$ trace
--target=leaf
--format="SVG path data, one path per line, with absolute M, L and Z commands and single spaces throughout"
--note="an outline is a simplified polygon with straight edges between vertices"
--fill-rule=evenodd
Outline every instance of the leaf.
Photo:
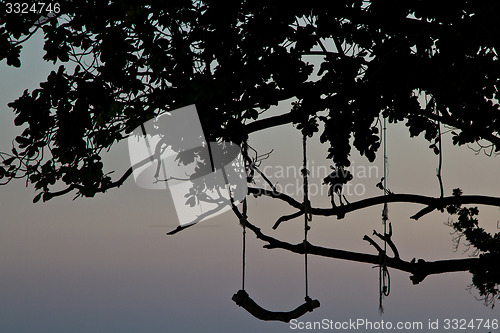
M 190 205 L 188 206 L 193 207 L 196 205 L 196 198 L 193 196 L 192 196 L 186 201 L 186 205 Z
M 11 157 L 9 158 L 4 160 L 3 163 L 5 165 L 11 165 L 12 163 L 16 158 L 17 157 Z
M 19 46 L 15 46 L 17 47 L 12 48 L 7 55 L 7 65 L 17 67 L 17 68 L 21 67 L 20 54 L 21 47 Z
M 52 194 L 48 192 L 43 192 L 42 198 L 43 196 L 43 201 L 45 202 L 49 200 L 54 196 L 50 195 Z
M 41 192 L 35 196 L 33 200 L 33 203 L 36 203 L 41 199 L 43 192 Z
M 60 61 L 64 62 L 68 62 L 69 61 L 69 57 L 68 53 L 62 50 L 60 50 L 57 55 Z
M 35 183 L 39 181 L 41 178 L 41 174 L 37 173 L 30 175 L 29 178 L 31 183 Z
M 258 111 L 252 108 L 252 109 L 249 110 L 250 116 L 251 118 L 255 120 L 257 119 L 259 115 Z
M 29 139 L 22 136 L 17 136 L 15 139 L 16 142 L 19 143 L 20 147 L 22 148 L 26 146 L 30 143 L 30 141 Z

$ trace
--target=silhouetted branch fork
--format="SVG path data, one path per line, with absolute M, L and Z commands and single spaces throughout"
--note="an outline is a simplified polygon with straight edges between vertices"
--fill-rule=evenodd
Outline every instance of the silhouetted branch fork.
M 289 196 L 283 193 L 276 191 L 253 187 L 248 187 L 248 194 L 252 194 L 256 197 L 263 195 L 270 197 L 279 199 L 286 202 L 293 207 L 297 208 L 298 209 L 303 213 L 303 205 L 296 200 Z
M 406 272 L 411 274 L 410 278 L 413 284 L 417 284 L 423 281 L 427 276 L 437 274 L 452 272 L 469 271 L 487 265 L 494 267 L 498 265 L 491 260 L 480 258 L 452 259 L 428 262 L 421 259 L 416 262 L 410 262 L 402 260 L 398 257 L 386 257 L 385 266 L 391 268 Z M 307 253 L 319 256 L 377 265 L 380 265 L 380 255 L 375 255 L 336 249 L 329 248 L 313 245 L 307 241 Z M 304 243 L 292 244 L 276 239 L 261 232 L 261 229 L 250 223 L 246 220 L 246 225 L 258 238 L 268 243 L 262 247 L 269 249 L 282 249 L 299 254 L 304 254 Z M 381 250 L 377 244 L 377 247 Z M 376 243 L 372 240 L 375 245 Z
M 273 190 L 277 190 L 275 188 L 275 186 L 268 178 L 257 166 L 253 165 L 250 167 L 256 171 Z
M 272 227 L 273 229 L 277 229 L 278 226 L 283 222 L 288 221 L 301 216 L 303 215 L 303 211 L 299 211 L 294 213 L 293 214 L 281 216 Z
M 47 201 L 55 197 L 64 195 L 70 192 L 75 189 L 80 189 L 84 187 L 74 184 L 73 184 L 62 190 L 54 192 L 44 192 L 43 199 L 45 201 Z
M 467 120 L 461 120 L 453 117 L 447 112 L 441 108 L 440 108 L 441 116 L 437 114 L 429 112 L 421 115 L 450 126 L 454 127 L 463 131 L 473 132 L 481 137 L 481 138 L 490 142 L 495 146 L 495 151 L 500 151 L 500 137 L 494 134 L 496 132 L 491 132 L 485 127 L 478 126 L 473 123 L 472 124 Z
M 101 185 L 100 187 L 96 189 L 96 193 L 103 193 L 110 189 L 121 186 L 126 180 L 128 178 L 132 175 L 134 169 L 142 166 L 150 162 L 151 155 L 141 161 L 128 168 L 119 179 L 104 186 Z M 59 191 L 53 192 L 44 192 L 44 201 L 50 200 L 54 197 L 61 196 L 70 192 L 75 189 L 79 190 L 81 192 L 84 188 L 84 186 L 79 184 L 72 184 L 65 189 Z
M 426 205 L 426 207 L 411 217 L 416 220 L 436 209 L 452 204 L 479 204 L 500 207 L 500 198 L 496 197 L 477 195 L 469 195 L 451 196 L 440 198 L 426 196 L 414 194 L 392 194 L 390 195 L 385 195 L 368 198 L 353 202 L 344 205 L 331 208 L 311 208 L 311 214 L 319 216 L 334 216 L 341 217 L 346 213 L 385 203 L 393 203 L 397 202 L 402 203 L 413 203 Z M 248 187 L 248 193 L 257 196 L 263 195 L 282 200 L 286 202 L 293 207 L 303 211 L 302 203 L 283 193 L 254 187 Z
M 452 117 L 449 113 L 441 111 L 441 115 L 430 112 L 424 114 L 420 113 L 414 113 L 437 121 L 439 121 L 446 125 L 452 126 L 463 131 L 473 131 L 482 138 L 492 143 L 495 147 L 495 151 L 500 151 L 500 137 L 489 131 L 479 126 L 475 126 L 471 128 L 471 124 L 468 122 L 458 120 Z M 264 129 L 286 124 L 293 122 L 294 118 L 292 112 L 257 120 L 246 125 L 245 124 L 246 133 L 248 134 L 259 131 Z M 291 97 L 289 93 L 282 91 L 278 92 L 277 100 L 284 100 Z M 411 22 L 408 26 L 412 30 L 422 23 Z M 432 29 L 440 29 L 439 25 L 435 25 Z
M 398 259 L 400 258 L 399 253 L 396 246 L 395 245 L 391 239 L 389 239 L 391 238 L 387 239 L 387 243 L 393 252 L 395 258 Z
M 383 241 L 387 242 L 387 243 L 393 252 L 394 256 L 394 257 L 399 259 L 399 253 L 396 247 L 391 238 L 392 236 L 392 225 L 393 224 L 389 223 L 389 233 L 387 233 L 384 235 L 383 235 L 379 233 L 375 230 L 373 230 L 373 234 L 380 238 Z
M 379 252 L 379 256 L 386 256 L 383 249 L 372 239 L 369 236 L 365 235 L 364 234 L 363 240 L 367 241 Z M 375 231 L 374 232 L 375 234 Z

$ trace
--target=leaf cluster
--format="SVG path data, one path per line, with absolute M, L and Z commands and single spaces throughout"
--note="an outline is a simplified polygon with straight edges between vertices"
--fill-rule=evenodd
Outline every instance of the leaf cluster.
M 298 2 L 243 0 L 224 2 L 208 0 L 144 1 L 118 0 L 96 1 L 73 0 L 65 2 L 57 16 L 43 19 L 36 15 L 16 16 L 0 11 L 0 58 L 12 66 L 20 66 L 20 53 L 23 45 L 37 30 L 44 33 L 44 59 L 62 65 L 33 91 L 27 91 L 9 106 L 17 113 L 15 124 L 25 129 L 15 142 L 19 155 L 2 154 L 3 159 L 14 157 L 15 168 L 7 172 L 0 168 L 0 177 L 28 179 L 46 193 L 56 184 L 65 183 L 81 195 L 90 195 L 107 190 L 112 183 L 99 158 L 100 154 L 146 121 L 167 111 L 195 103 L 208 141 L 227 140 L 240 144 L 253 132 L 291 122 L 309 138 L 319 132 L 319 140 L 328 145 L 328 157 L 338 167 L 349 167 L 352 148 L 374 162 L 380 147 L 380 119 L 405 123 L 411 136 L 424 135 L 436 152 L 438 139 L 438 122 L 454 128 L 453 143 L 460 145 L 485 140 L 496 150 L 500 150 L 500 111 L 498 107 L 500 71 L 498 55 L 500 36 L 500 7 L 496 1 L 444 1 L 437 4 L 433 1 L 357 0 Z M 293 101 L 290 113 L 269 119 L 267 110 L 283 101 Z M 76 66 L 74 70 L 68 70 L 68 61 Z M 422 102 L 424 97 L 431 99 L 428 105 Z
M 479 211 L 477 207 L 461 207 L 461 205 L 449 205 L 446 210 L 451 214 L 457 216 L 457 220 L 449 223 L 453 228 L 457 235 L 455 238 L 457 247 L 461 238 L 465 238 L 468 245 L 474 248 L 479 255 L 482 264 L 471 270 L 473 286 L 477 289 L 484 302 L 489 305 L 494 306 L 496 299 L 500 298 L 500 270 L 498 264 L 500 257 L 500 232 L 493 234 L 488 233 L 480 226 L 477 217 Z M 461 195 L 460 190 L 456 189 L 454 195 Z

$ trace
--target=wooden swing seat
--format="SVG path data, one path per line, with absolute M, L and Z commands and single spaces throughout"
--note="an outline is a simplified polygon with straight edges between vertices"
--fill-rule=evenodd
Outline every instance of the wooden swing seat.
M 248 294 L 245 290 L 240 290 L 235 294 L 233 295 L 232 300 L 238 305 L 244 308 L 248 312 L 255 317 L 261 320 L 268 321 L 280 321 L 288 323 L 290 320 L 298 318 L 308 312 L 312 312 L 316 308 L 320 307 L 320 302 L 317 300 L 313 300 L 307 296 L 305 299 L 305 303 L 299 306 L 293 310 L 286 312 L 276 312 L 267 310 L 258 305 Z

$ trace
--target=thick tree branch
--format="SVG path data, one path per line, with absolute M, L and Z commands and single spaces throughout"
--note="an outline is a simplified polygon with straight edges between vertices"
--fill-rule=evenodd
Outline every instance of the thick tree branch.
M 439 260 L 430 262 L 420 259 L 416 262 L 413 260 L 410 262 L 401 260 L 399 257 L 386 257 L 385 266 L 405 272 L 411 273 L 410 279 L 414 285 L 423 281 L 427 276 L 431 275 L 451 272 L 468 271 L 488 265 L 493 267 L 496 265 L 492 259 L 474 258 L 459 259 Z M 380 264 L 380 255 L 375 255 L 322 247 L 313 245 L 307 242 L 307 253 L 309 254 L 332 258 L 378 265 Z M 304 243 L 292 244 L 276 239 L 263 233 L 259 228 L 245 220 L 246 227 L 252 231 L 258 239 L 262 240 L 268 243 L 263 247 L 267 249 L 282 249 L 299 254 L 304 254 Z M 382 250 L 377 244 L 378 251 Z
M 492 132 L 488 132 L 485 127 L 479 126 L 473 126 L 473 124 L 466 124 L 462 122 L 455 117 L 453 117 L 447 113 L 442 112 L 442 116 L 432 113 L 418 114 L 428 118 L 459 129 L 463 131 L 472 131 L 478 134 L 481 138 L 490 142 L 495 146 L 495 151 L 500 151 L 500 137 L 496 136 Z
M 472 195 L 450 196 L 442 198 L 438 198 L 412 194 L 391 194 L 391 195 L 372 197 L 349 203 L 344 205 L 331 208 L 311 208 L 312 215 L 327 216 L 336 216 L 340 218 L 347 213 L 369 207 L 385 203 L 393 203 L 397 202 L 402 203 L 414 203 L 428 206 L 411 217 L 416 220 L 428 213 L 451 204 L 476 204 L 500 207 L 500 198 L 480 195 Z M 283 193 L 249 186 L 248 193 L 257 196 L 263 195 L 282 200 L 286 202 L 293 207 L 303 212 L 302 204 L 293 198 Z
M 140 167 L 152 161 L 150 156 L 146 158 L 127 169 L 123 175 L 116 181 L 112 182 L 105 186 L 101 186 L 96 189 L 96 193 L 103 193 L 110 189 L 122 186 L 125 181 L 133 172 L 134 168 Z M 61 196 L 70 192 L 75 189 L 82 190 L 83 186 L 79 184 L 73 184 L 63 190 L 55 192 L 44 192 L 44 201 L 50 200 L 54 197 Z
M 271 117 L 255 121 L 250 123 L 245 126 L 248 134 L 262 130 L 268 128 L 285 124 L 293 122 L 293 116 L 291 112 L 280 115 Z
M 393 242 L 390 246 L 394 253 L 394 257 L 385 256 L 384 266 L 412 274 L 410 278 L 413 284 L 418 284 L 424 280 L 427 276 L 432 275 L 453 272 L 468 271 L 472 271 L 479 268 L 486 269 L 490 266 L 492 270 L 498 269 L 498 256 L 481 257 L 477 258 L 455 259 L 440 260 L 428 262 L 422 259 L 409 261 L 401 260 Z M 380 264 L 380 256 L 383 255 L 383 251 L 379 245 L 369 237 L 365 235 L 363 239 L 368 241 L 376 248 L 379 253 L 378 255 L 369 254 L 329 248 L 314 245 L 306 241 L 296 244 L 285 242 L 265 234 L 256 226 L 250 223 L 246 217 L 240 212 L 234 203 L 231 203 L 232 210 L 238 218 L 240 223 L 253 232 L 257 238 L 267 243 L 263 247 L 267 249 L 282 249 L 299 254 L 304 254 L 307 247 L 307 253 L 313 255 L 376 265 Z M 167 234 L 173 234 L 186 228 L 180 227 Z

